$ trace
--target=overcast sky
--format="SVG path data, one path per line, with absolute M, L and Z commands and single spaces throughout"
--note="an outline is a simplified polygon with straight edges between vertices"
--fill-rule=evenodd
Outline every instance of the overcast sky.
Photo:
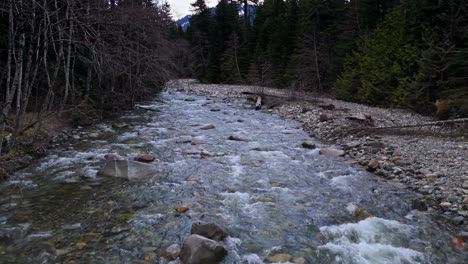
M 174 18 L 178 19 L 179 18 L 183 17 L 191 13 L 189 8 L 191 8 L 190 3 L 194 2 L 194 0 L 167 0 L 167 1 L 170 5 L 173 12 Z M 209 6 L 213 6 L 216 2 L 216 0 L 209 0 L 205 1 L 207 2 Z

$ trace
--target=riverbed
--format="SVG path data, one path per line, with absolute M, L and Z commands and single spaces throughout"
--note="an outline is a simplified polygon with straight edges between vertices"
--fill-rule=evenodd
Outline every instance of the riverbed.
M 225 228 L 230 236 L 223 242 L 230 252 L 223 263 L 266 263 L 268 255 L 283 254 L 312 263 L 465 263 L 468 257 L 465 252 L 453 246 L 450 233 L 424 213 L 412 210 L 416 194 L 387 182 L 359 168 L 348 164 L 339 158 L 319 155 L 319 148 L 334 148 L 316 141 L 317 149 L 306 149 L 302 147 L 303 140 L 310 140 L 309 135 L 303 131 L 300 123 L 254 110 L 251 104 L 241 99 L 227 101 L 170 90 L 163 92 L 134 110 L 126 112 L 116 120 L 77 130 L 74 144 L 60 148 L 28 168 L 17 173 L 0 186 L 0 263 L 169 263 L 159 258 L 161 250 L 175 243 L 181 244 L 190 233 L 190 224 L 201 219 L 215 223 Z M 111 151 L 131 160 L 140 154 L 151 153 L 159 159 L 153 164 L 159 171 L 152 177 L 138 182 L 95 175 Z M 113 128 L 112 123 L 129 123 L 129 128 Z M 176 207 L 189 207 L 189 211 L 182 213 L 176 212 Z

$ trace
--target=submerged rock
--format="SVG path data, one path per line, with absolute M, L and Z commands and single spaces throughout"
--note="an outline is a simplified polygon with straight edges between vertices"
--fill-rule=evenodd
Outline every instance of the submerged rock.
M 114 177 L 123 178 L 130 180 L 135 180 L 144 179 L 152 176 L 157 173 L 157 169 L 153 166 L 148 164 L 134 161 L 124 160 L 108 160 L 104 166 L 98 171 L 98 175 Z
M 115 129 L 121 129 L 128 128 L 129 126 L 129 124 L 125 123 L 113 123 L 112 126 Z
M 190 235 L 184 242 L 180 255 L 180 259 L 182 264 L 215 264 L 220 262 L 227 255 L 227 251 L 220 243 L 202 236 L 194 234 L 196 235 Z
M 234 141 L 247 142 L 250 140 L 245 139 L 232 135 L 228 137 L 228 140 Z
M 302 147 L 308 149 L 315 149 L 316 147 L 316 145 L 314 141 L 310 140 L 307 140 L 302 143 Z
M 267 259 L 268 262 L 275 263 L 285 263 L 289 262 L 294 258 L 292 256 L 288 254 L 283 253 L 281 254 L 277 254 L 272 256 L 268 256 Z
M 165 250 L 161 253 L 161 257 L 162 257 L 169 260 L 175 260 L 179 257 L 181 250 L 180 246 L 178 244 L 174 244 L 170 246 Z
M 139 162 L 150 163 L 156 160 L 156 157 L 152 155 L 148 154 L 144 155 L 142 155 L 135 158 L 135 160 Z
M 202 130 L 208 130 L 213 129 L 216 127 L 214 125 L 210 124 L 206 125 L 203 126 L 199 128 Z
M 213 240 L 220 241 L 227 237 L 227 234 L 222 228 L 217 225 L 213 223 L 212 223 L 200 221 L 193 223 L 191 229 L 191 234 L 195 234 L 200 235 Z

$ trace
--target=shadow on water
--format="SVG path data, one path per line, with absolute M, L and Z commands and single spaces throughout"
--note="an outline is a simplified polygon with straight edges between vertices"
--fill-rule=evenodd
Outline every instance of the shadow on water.
M 240 100 L 224 101 L 175 92 L 165 92 L 157 99 L 146 104 L 145 108 L 128 112 L 113 122 L 125 122 L 131 124 L 129 128 L 113 129 L 110 123 L 100 124 L 93 128 L 74 131 L 81 139 L 71 148 L 61 149 L 25 170 L 18 173 L 0 187 L 0 263 L 167 263 L 158 256 L 161 249 L 175 243 L 181 244 L 190 231 L 191 222 L 201 220 L 212 221 L 226 228 L 231 236 L 224 242 L 230 253 L 224 263 L 261 263 L 279 260 L 312 263 L 464 263 L 468 255 L 451 246 L 449 233 L 423 213 L 411 211 L 411 202 L 416 196 L 338 159 L 318 155 L 318 151 L 303 149 L 300 145 L 307 136 L 296 122 L 283 120 L 278 117 L 251 110 L 251 106 Z M 95 176 L 105 157 L 112 150 L 129 159 L 143 153 L 152 153 L 159 159 L 156 163 L 159 173 L 149 180 L 134 182 Z M 188 213 L 177 213 L 174 209 L 179 206 L 190 206 Z

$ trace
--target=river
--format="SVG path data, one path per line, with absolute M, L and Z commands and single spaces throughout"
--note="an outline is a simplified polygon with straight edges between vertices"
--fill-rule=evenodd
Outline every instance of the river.
M 301 124 L 252 109 L 251 105 L 242 100 L 229 100 L 214 99 L 173 91 L 165 91 L 144 105 L 152 110 L 137 109 L 123 113 L 118 119 L 102 123 L 90 128 L 80 128 L 74 132 L 79 138 L 71 147 L 61 146 L 26 169 L 20 171 L 0 186 L 0 263 L 169 263 L 157 257 L 161 250 L 174 243 L 181 244 L 190 233 L 190 223 L 201 219 L 215 223 L 225 228 L 231 236 L 223 242 L 230 251 L 224 263 L 264 263 L 268 255 L 283 253 L 312 263 L 467 263 L 467 253 L 451 246 L 451 236 L 445 228 L 432 220 L 427 214 L 411 210 L 412 200 L 416 198 L 416 194 L 385 181 L 337 158 L 319 155 L 318 150 L 304 149 L 300 144 L 310 136 L 301 129 Z M 142 153 L 152 153 L 159 159 L 155 164 L 159 172 L 150 179 L 132 182 L 116 178 L 95 176 L 104 159 L 111 149 L 130 160 Z M 112 129 L 112 122 L 127 122 L 131 127 L 122 129 Z M 191 209 L 184 213 L 176 213 L 175 207 L 187 206 Z M 209 123 L 215 128 L 204 130 Z M 228 140 L 229 137 L 243 140 Z M 319 147 L 326 147 L 317 141 Z

